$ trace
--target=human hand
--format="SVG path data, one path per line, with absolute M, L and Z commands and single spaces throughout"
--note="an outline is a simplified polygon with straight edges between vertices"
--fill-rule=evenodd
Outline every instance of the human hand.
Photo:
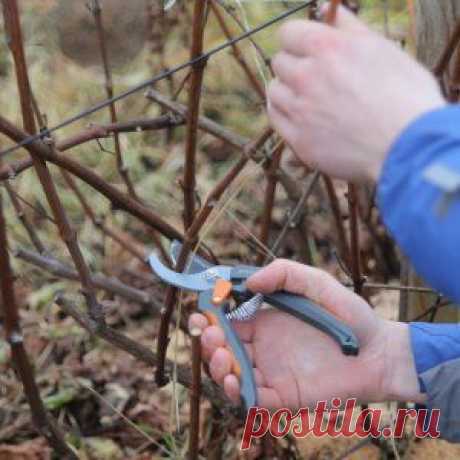
M 277 78 L 271 82 L 268 91 L 268 111 L 271 123 L 290 145 L 300 160 L 332 176 L 351 181 L 378 180 L 384 159 L 393 142 L 408 124 L 423 113 L 445 105 L 437 83 L 430 73 L 394 44 L 371 30 L 351 13 L 340 6 L 334 27 L 313 21 L 295 20 L 287 22 L 280 30 L 281 51 L 272 59 L 272 66 Z
M 253 292 L 269 293 L 284 290 L 307 297 L 352 327 L 360 342 L 360 354 L 356 357 L 344 356 L 336 343 L 327 335 L 293 317 L 274 309 L 259 311 L 254 320 L 233 324 L 244 344 L 253 363 L 260 407 L 274 408 L 287 407 L 294 408 L 314 406 L 318 401 L 352 397 L 364 402 L 373 402 L 389 400 L 411 400 L 422 403 L 424 397 L 420 392 L 411 350 L 407 325 L 383 320 L 379 318 L 364 300 L 343 286 L 330 275 L 321 270 L 285 260 L 278 260 L 258 272 L 248 280 L 247 285 Z M 190 316 L 189 327 L 203 329 L 202 338 L 203 356 L 208 361 L 211 375 L 215 381 L 223 386 L 226 393 L 235 402 L 239 400 L 239 380 L 231 372 L 234 358 L 226 345 L 224 333 L 220 327 L 210 325 L 204 315 L 196 313 Z

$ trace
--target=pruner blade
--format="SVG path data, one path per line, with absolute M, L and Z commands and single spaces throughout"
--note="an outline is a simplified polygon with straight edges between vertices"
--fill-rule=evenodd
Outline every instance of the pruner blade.
M 169 284 L 181 289 L 199 292 L 209 290 L 213 288 L 217 279 L 230 280 L 232 267 L 222 266 L 214 266 L 208 269 L 198 273 L 182 273 L 176 272 L 170 269 L 163 264 L 155 253 L 152 253 L 149 258 L 149 263 L 153 271 L 160 279 Z

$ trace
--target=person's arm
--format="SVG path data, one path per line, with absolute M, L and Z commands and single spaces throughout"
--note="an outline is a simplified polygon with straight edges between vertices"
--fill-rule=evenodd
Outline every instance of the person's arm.
M 383 166 L 378 188 L 378 200 L 383 219 L 401 248 L 411 260 L 419 274 L 434 287 L 455 301 L 460 301 L 460 131 L 460 108 L 452 106 L 425 114 L 407 127 L 392 147 Z M 460 326 L 456 324 L 411 323 L 410 328 L 411 343 L 421 390 L 427 394 L 426 407 L 440 409 L 441 413 L 439 429 L 443 438 L 455 442 L 460 442 Z
M 384 222 L 403 251 L 410 259 L 418 274 L 432 286 L 451 299 L 460 303 L 460 107 L 450 106 L 445 108 L 424 114 L 406 128 L 393 145 L 383 165 L 378 187 L 378 202 Z

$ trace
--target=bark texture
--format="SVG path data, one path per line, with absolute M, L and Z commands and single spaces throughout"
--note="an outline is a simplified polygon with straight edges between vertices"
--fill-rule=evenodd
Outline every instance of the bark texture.
M 417 0 L 415 3 L 416 27 L 416 44 L 417 56 L 419 60 L 430 68 L 433 69 L 442 53 L 460 17 L 460 0 L 444 0 L 440 1 L 426 0 Z

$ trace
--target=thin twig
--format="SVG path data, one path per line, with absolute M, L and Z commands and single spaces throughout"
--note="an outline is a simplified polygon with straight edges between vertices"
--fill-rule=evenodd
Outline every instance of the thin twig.
M 68 186 L 73 192 L 79 201 L 84 211 L 96 228 L 97 228 L 107 236 L 117 243 L 118 245 L 131 254 L 144 264 L 146 263 L 146 252 L 139 250 L 137 246 L 125 238 L 121 238 L 118 234 L 110 229 L 104 222 L 102 218 L 96 216 L 94 212 L 73 178 L 68 172 L 61 168 L 61 173 Z
M 384 290 L 405 291 L 426 294 L 436 294 L 437 296 L 438 292 L 432 289 L 423 287 L 413 286 L 397 285 L 387 284 L 368 282 L 367 281 L 362 284 L 363 288 L 368 289 Z M 349 287 L 353 287 L 353 282 L 349 283 L 344 283 L 345 286 Z
M 440 57 L 433 70 L 434 75 L 439 79 L 442 79 L 446 72 L 449 67 L 452 58 L 454 54 L 457 49 L 460 42 L 460 19 L 456 25 Z
M 46 250 L 38 235 L 33 225 L 29 220 L 18 198 L 9 182 L 6 180 L 4 184 L 10 198 L 10 200 L 17 215 L 28 235 L 32 243 L 36 249 L 39 253 L 43 253 Z
M 342 215 L 340 209 L 339 201 L 332 181 L 327 175 L 323 175 L 323 180 L 325 184 L 328 197 L 334 219 L 335 224 L 337 232 L 338 244 L 339 252 L 341 260 L 344 261 L 347 267 L 351 266 L 350 250 L 344 225 Z
M 187 124 L 185 144 L 185 158 L 183 184 L 184 203 L 183 216 L 185 231 L 189 228 L 193 221 L 195 210 L 196 178 L 196 154 L 198 130 L 198 121 L 200 106 L 202 82 L 206 60 L 200 60 L 192 66 L 188 96 L 188 109 Z M 194 0 L 194 11 L 193 15 L 190 60 L 195 60 L 202 56 L 207 0 Z
M 104 72 L 106 94 L 108 99 L 111 100 L 114 95 L 113 82 L 106 42 L 106 36 L 103 24 L 101 4 L 99 0 L 92 0 L 92 10 L 96 25 L 98 40 Z M 137 195 L 126 165 L 124 164 L 119 135 L 115 132 L 113 135 L 116 158 L 117 168 L 119 174 L 126 186 L 129 195 L 134 199 L 139 199 Z M 118 122 L 115 104 L 115 102 L 111 102 L 109 106 L 111 121 L 113 124 Z
M 445 298 L 443 302 L 443 297 L 440 295 L 438 295 L 432 306 L 431 306 L 422 313 L 419 315 L 415 317 L 410 319 L 410 322 L 415 322 L 420 321 L 426 317 L 426 316 L 430 315 L 428 322 L 434 322 L 434 320 L 440 308 L 445 307 L 449 305 L 449 301 L 445 300 Z
M 91 317 L 100 322 L 104 321 L 103 311 L 97 300 L 91 281 L 90 272 L 79 247 L 75 230 L 72 228 L 46 163 L 43 158 L 30 151 L 36 172 L 55 219 L 62 239 L 65 243 L 69 253 L 78 272 L 82 286 L 82 292 L 85 297 Z M 14 61 L 24 126 L 27 132 L 34 135 L 36 128 L 34 117 L 32 96 L 24 50 L 17 0 L 3 0 L 5 23 L 10 37 L 9 45 Z M 54 148 L 51 140 L 48 146 L 42 147 L 52 152 Z
M 372 442 L 372 437 L 368 436 L 355 444 L 348 449 L 342 454 L 338 457 L 337 456 L 337 460 L 344 460 L 348 459 L 351 455 L 355 453 L 362 448 L 366 446 Z
M 248 39 L 251 44 L 254 48 L 264 64 L 265 64 L 273 78 L 275 77 L 273 70 L 270 63 L 270 58 L 266 54 L 260 45 L 253 39 L 252 34 Z M 231 17 L 232 19 L 239 27 L 243 32 L 247 32 L 248 30 L 243 23 L 238 17 L 230 6 L 225 4 L 222 0 L 217 0 L 220 7 L 225 11 L 227 15 Z M 307 7 L 315 3 L 318 0 L 311 0 L 306 7 Z
M 266 169 L 267 185 L 266 185 L 264 201 L 264 207 L 260 229 L 259 241 L 264 247 L 268 246 L 269 235 L 271 226 L 272 214 L 275 202 L 276 188 L 278 181 L 278 175 L 276 174 L 280 164 L 282 154 L 286 145 L 282 141 L 275 150 Z M 264 260 L 265 256 L 263 253 L 259 253 L 257 260 L 257 264 L 262 264 Z
M 159 302 L 145 290 L 140 290 L 126 284 L 114 277 L 109 277 L 99 273 L 95 273 L 91 275 L 91 280 L 95 288 L 102 289 L 109 293 L 117 295 L 125 299 L 148 307 L 153 312 L 158 314 L 162 308 Z M 15 257 L 35 266 L 57 277 L 74 281 L 79 281 L 79 277 L 76 271 L 64 263 L 48 255 L 41 255 L 24 248 L 16 248 L 14 252 Z
M 81 132 L 67 139 L 62 140 L 56 144 L 57 150 L 64 151 L 92 140 L 104 138 L 117 135 L 121 133 L 137 133 L 147 131 L 152 131 L 172 128 L 184 124 L 184 119 L 179 117 L 173 117 L 167 114 L 154 118 L 150 118 L 136 119 L 128 121 L 116 122 L 108 124 L 93 124 Z
M 315 186 L 318 181 L 320 176 L 319 172 L 314 172 L 309 182 L 305 188 L 294 209 L 290 212 L 285 224 L 282 229 L 276 240 L 271 248 L 271 253 L 276 254 L 289 228 L 295 226 L 299 219 L 299 215 L 304 207 L 306 202 L 313 191 Z M 267 257 L 265 261 L 267 263 Z
M 232 147 L 239 149 L 248 143 L 249 140 L 208 118 L 203 116 L 199 116 L 197 122 L 199 128 L 208 133 L 225 142 Z M 189 113 L 186 106 L 170 99 L 166 97 L 159 92 L 153 89 L 149 89 L 145 94 L 146 97 L 151 100 L 156 102 L 164 108 L 170 110 L 180 117 L 187 118 Z
M 336 21 L 337 11 L 339 7 L 342 2 L 342 0 L 331 0 L 329 7 L 326 13 L 325 22 L 325 23 L 329 25 L 333 25 Z
M 85 167 L 71 158 L 61 154 L 55 149 L 48 148 L 42 143 L 37 141 L 32 143 L 28 143 L 26 148 L 32 155 L 55 164 L 65 169 L 82 180 L 95 189 L 111 201 L 114 209 L 121 209 L 137 218 L 146 224 L 157 230 L 162 234 L 170 239 L 183 239 L 183 235 L 177 230 L 152 211 L 150 207 L 145 206 L 123 193 L 96 174 L 93 170 Z M 0 131 L 13 140 L 19 142 L 27 138 L 26 134 L 8 121 L 4 117 L 0 116 Z
M 240 49 L 237 44 L 232 44 L 232 48 L 233 54 L 236 60 L 246 75 L 252 87 L 256 92 L 262 100 L 265 100 L 265 91 L 263 87 L 254 73 L 250 67 Z M 231 41 L 234 38 L 218 7 L 216 5 L 216 0 L 210 0 L 210 7 L 218 22 L 220 27 L 224 34 L 227 40 Z
M 24 340 L 19 321 L 19 314 L 14 292 L 14 276 L 11 268 L 8 251 L 8 244 L 6 230 L 6 224 L 3 212 L 3 197 L 0 189 L 0 285 L 3 303 L 2 310 L 3 314 L 5 337 L 11 348 L 12 360 L 18 376 L 22 383 L 25 395 L 29 404 L 36 429 L 45 437 L 53 448 L 65 458 L 77 459 L 76 455 L 64 440 L 64 436 L 47 413 L 35 381 L 33 369 L 30 363 L 24 347 Z M 4 13 L 11 5 L 9 0 L 3 0 Z
M 355 185 L 349 183 L 348 190 L 348 195 L 350 230 L 350 264 L 355 293 L 361 295 L 362 291 L 362 287 L 364 280 L 361 271 L 361 257 L 359 241 L 359 231 L 357 193 Z
M 190 392 L 190 421 L 189 460 L 197 460 L 199 456 L 200 424 L 200 410 L 201 388 L 201 331 L 199 328 L 195 328 L 190 331 L 192 358 L 192 384 Z
M 91 335 L 96 336 L 110 343 L 117 348 L 122 350 L 133 356 L 140 361 L 152 367 L 156 366 L 158 361 L 156 355 L 147 347 L 133 340 L 116 330 L 106 325 L 102 326 L 97 325 L 90 317 L 78 309 L 72 301 L 60 295 L 55 300 L 56 304 L 67 314 L 72 317 L 82 327 L 88 331 Z M 230 409 L 231 406 L 227 398 L 223 396 L 221 391 L 217 385 L 207 379 L 202 382 L 202 394 L 219 405 L 221 407 Z M 192 378 L 189 366 L 177 365 L 177 372 L 178 382 L 188 388 L 192 386 Z M 169 372 L 175 364 L 169 360 L 166 360 L 165 365 Z
M 61 152 L 66 151 L 90 141 L 108 137 L 113 133 L 138 132 L 165 129 L 178 126 L 184 123 L 184 119 L 177 116 L 164 115 L 159 117 L 151 119 L 141 119 L 104 125 L 96 124 L 90 126 L 86 129 L 68 138 L 56 143 L 57 150 Z M 15 177 L 33 165 L 33 161 L 29 158 L 10 163 L 0 168 L 0 180 L 6 180 L 12 177 Z
M 410 291 L 406 290 L 401 290 L 399 300 L 398 321 L 404 322 L 408 321 L 409 309 Z M 404 256 L 401 261 L 400 276 L 400 281 L 401 285 L 408 285 L 410 281 L 411 267 L 409 261 Z
M 36 207 L 22 196 L 12 189 L 11 188 L 11 192 L 16 198 L 27 206 L 37 214 L 40 218 L 45 219 L 54 224 L 55 225 L 56 223 L 54 219 L 46 213 L 46 211 L 41 204 L 42 203 L 39 203 L 40 207 Z

